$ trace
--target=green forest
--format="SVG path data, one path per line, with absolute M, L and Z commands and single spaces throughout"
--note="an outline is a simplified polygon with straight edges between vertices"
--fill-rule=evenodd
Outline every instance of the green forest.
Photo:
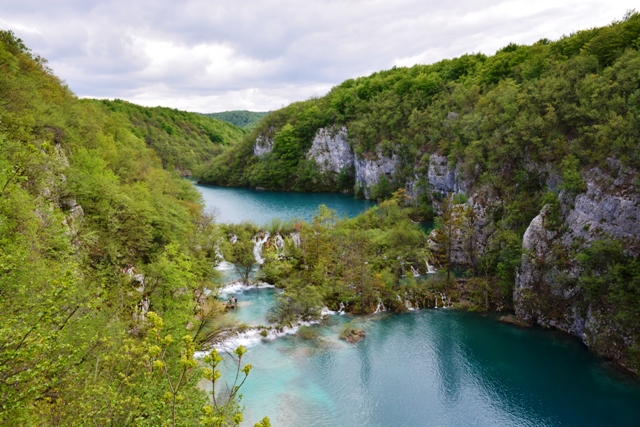
M 131 132 L 137 137 L 145 141 L 146 145 L 155 151 L 162 161 L 162 166 L 168 170 L 176 170 L 182 175 L 189 175 L 199 166 L 222 152 L 223 149 L 236 143 L 244 137 L 244 132 L 237 126 L 230 124 L 225 120 L 207 117 L 198 114 L 162 107 L 144 107 L 121 100 L 102 100 L 82 99 L 82 103 L 93 103 L 108 111 L 111 116 L 121 115 L 123 121 L 127 122 Z
M 0 31 L 0 424 L 7 426 L 78 426 L 89 425 L 122 426 L 218 426 L 237 425 L 242 417 L 235 392 L 224 402 L 213 405 L 196 382 L 217 380 L 219 357 L 215 351 L 203 359 L 210 367 L 201 370 L 193 356 L 210 335 L 224 327 L 219 303 L 204 295 L 204 287 L 215 288 L 215 244 L 219 232 L 211 216 L 203 214 L 200 195 L 190 182 L 182 179 L 176 169 L 193 164 L 242 132 L 237 128 L 208 118 L 167 109 L 149 109 L 118 101 L 81 101 L 48 69 L 46 60 L 34 54 L 12 32 Z M 241 379 L 251 370 L 241 362 L 242 347 L 236 351 Z M 189 137 L 191 150 L 185 150 L 183 142 Z
M 269 112 L 256 112 L 244 110 L 234 110 L 230 111 L 227 111 L 216 113 L 203 114 L 206 116 L 230 123 L 249 131 L 255 129 L 259 123 Z
M 378 148 L 385 156 L 396 155 L 400 163 L 391 180 L 371 189 L 372 198 L 386 199 L 416 173 L 424 174 L 430 154 L 437 152 L 448 157 L 450 163 L 464 170 L 477 187 L 488 184 L 505 197 L 505 215 L 522 215 L 530 220 L 532 210 L 537 210 L 545 189 L 539 184 L 542 172 L 529 166 L 550 164 L 566 177 L 589 165 L 604 164 L 607 157 L 615 157 L 625 164 L 637 166 L 640 162 L 637 143 L 639 130 L 638 82 L 640 14 L 630 12 L 620 21 L 604 27 L 580 31 L 555 41 L 543 39 L 532 45 L 509 44 L 494 55 L 470 54 L 429 65 L 395 68 L 341 83 L 325 96 L 296 103 L 268 114 L 242 142 L 229 148 L 197 174 L 202 182 L 220 185 L 261 187 L 265 189 L 303 191 L 351 191 L 362 195 L 362 189 L 355 188 L 347 170 L 344 177 L 321 175 L 314 161 L 304 158 L 319 128 L 347 126 L 350 146 L 358 157 L 371 156 Z M 259 135 L 274 140 L 273 151 L 259 158 L 253 155 L 252 147 Z M 580 179 L 565 179 L 565 185 L 580 190 Z M 430 204 L 429 195 L 425 193 L 424 204 Z

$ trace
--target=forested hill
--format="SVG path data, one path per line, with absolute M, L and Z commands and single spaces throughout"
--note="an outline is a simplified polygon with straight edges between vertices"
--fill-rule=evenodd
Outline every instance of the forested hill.
M 148 146 L 156 151 L 166 169 L 176 169 L 183 175 L 190 175 L 195 168 L 219 154 L 227 146 L 231 146 L 242 138 L 245 132 L 237 126 L 215 118 L 208 117 L 198 114 L 162 107 L 145 107 L 120 100 L 98 100 L 86 99 L 81 102 L 93 103 L 111 112 L 112 116 L 121 115 L 123 121 L 130 123 L 132 133 L 145 141 Z
M 244 110 L 235 110 L 233 111 L 228 111 L 216 113 L 212 113 L 204 114 L 205 116 L 231 123 L 237 126 L 250 131 L 256 128 L 261 119 L 269 113 L 267 112 L 256 112 Z
M 208 147 L 240 133 L 237 128 L 222 123 L 218 128 L 213 120 L 163 109 L 145 109 L 121 102 L 79 101 L 47 67 L 45 60 L 31 53 L 11 32 L 0 31 L 0 426 L 93 426 L 226 425 L 231 416 L 238 420 L 238 406 L 224 407 L 225 414 L 220 417 L 196 383 L 201 379 L 192 355 L 218 322 L 218 306 L 203 294 L 204 288 L 214 289 L 216 228 L 209 217 L 203 216 L 200 195 L 194 187 L 174 172 L 163 169 L 160 154 L 148 147 L 147 137 L 156 142 L 156 127 L 167 126 L 167 133 L 201 135 L 196 141 Z
M 513 193 L 514 179 L 525 179 L 521 172 L 531 162 L 565 165 L 563 169 L 600 163 L 613 154 L 626 163 L 638 163 L 638 137 L 637 72 L 640 17 L 634 13 L 606 27 L 583 30 L 555 41 L 543 39 L 532 45 L 509 44 L 492 56 L 470 54 L 429 65 L 418 65 L 408 68 L 401 67 L 346 81 L 335 87 L 324 97 L 296 103 L 268 114 L 244 141 L 226 152 L 199 174 L 202 181 L 216 184 L 302 191 L 355 191 L 374 198 L 387 198 L 392 191 L 427 171 L 430 154 L 437 153 L 447 157 L 453 165 L 470 170 L 477 183 L 492 182 L 504 192 Z M 317 163 L 318 155 L 307 155 L 322 128 L 332 128 L 334 135 L 343 125 L 348 134 L 348 144 L 357 159 L 347 163 L 342 174 Z M 394 160 L 381 180 L 379 170 L 368 178 L 354 175 L 363 161 Z

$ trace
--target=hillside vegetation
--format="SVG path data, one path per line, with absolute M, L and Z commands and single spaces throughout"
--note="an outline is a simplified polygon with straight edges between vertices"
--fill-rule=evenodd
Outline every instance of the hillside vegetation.
M 346 81 L 335 87 L 324 97 L 296 103 L 268 114 L 242 143 L 225 152 L 198 174 L 203 182 L 224 185 L 261 187 L 268 189 L 306 191 L 347 190 L 359 192 L 321 174 L 314 162 L 304 158 L 319 128 L 347 126 L 350 145 L 357 156 L 396 155 L 399 163 L 390 182 L 370 190 L 374 198 L 385 198 L 427 167 L 430 154 L 437 152 L 448 157 L 451 162 L 468 171 L 478 185 L 489 184 L 509 200 L 509 212 L 530 212 L 537 209 L 543 192 L 538 179 L 539 172 L 530 170 L 533 163 L 552 164 L 569 175 L 585 165 L 600 164 L 608 157 L 615 156 L 626 164 L 638 164 L 639 111 L 638 100 L 640 16 L 631 12 L 623 20 L 604 27 L 581 31 L 556 41 L 543 39 L 530 46 L 510 44 L 491 56 L 471 54 L 429 65 L 397 68 Z M 259 158 L 253 155 L 252 148 L 258 136 L 275 140 L 272 152 Z M 568 180 L 567 185 L 579 188 L 581 183 Z
M 204 215 L 198 190 L 172 170 L 184 158 L 153 150 L 148 146 L 168 142 L 156 133 L 156 126 L 175 126 L 174 131 L 202 135 L 192 143 L 218 144 L 239 130 L 225 124 L 216 128 L 213 120 L 164 109 L 145 109 L 121 102 L 79 101 L 46 66 L 46 61 L 30 52 L 11 32 L 0 31 L 0 426 L 82 426 L 237 425 L 241 417 L 234 399 L 217 410 L 210 406 L 205 392 L 195 386 L 202 376 L 193 357 L 195 349 L 220 327 L 220 305 L 203 295 L 204 286 L 215 290 L 215 243 L 218 231 L 210 216 Z M 212 370 L 203 372 L 206 379 L 216 377 Z M 162 169 L 164 159 L 169 170 Z
M 145 107 L 120 100 L 101 100 L 83 99 L 82 103 L 92 103 L 110 112 L 112 116 L 121 115 L 124 122 L 129 122 L 130 131 L 144 142 L 158 154 L 165 169 L 171 170 L 176 169 L 181 175 L 190 175 L 195 168 L 219 154 L 224 148 L 232 145 L 241 139 L 245 133 L 239 127 L 222 120 L 184 111 L 162 107 Z
M 248 131 L 255 129 L 262 118 L 268 114 L 268 112 L 256 112 L 244 110 L 236 110 L 232 111 L 228 111 L 216 113 L 203 114 L 205 116 L 231 123 Z

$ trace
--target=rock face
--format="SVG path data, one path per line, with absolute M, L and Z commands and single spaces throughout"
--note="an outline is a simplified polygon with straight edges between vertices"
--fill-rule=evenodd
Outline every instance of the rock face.
M 624 170 L 615 161 L 610 160 L 613 171 L 608 174 L 596 167 L 584 174 L 587 190 L 572 199 L 560 196 L 564 222 L 562 226 L 552 230 L 546 220 L 547 210 L 543 209 L 539 215 L 533 219 L 523 237 L 524 254 L 516 278 L 514 293 L 514 303 L 517 315 L 526 321 L 549 327 L 554 327 L 580 337 L 586 345 L 599 354 L 616 360 L 623 364 L 625 351 L 634 342 L 610 316 L 586 304 L 577 282 L 581 270 L 575 259 L 573 249 L 588 246 L 593 240 L 609 237 L 628 242 L 627 249 L 631 253 L 640 243 L 640 196 L 634 188 L 633 180 L 639 171 Z
M 362 187 L 366 198 L 370 198 L 370 191 L 371 187 L 378 184 L 383 175 L 390 181 L 396 169 L 397 159 L 395 154 L 390 158 L 383 155 L 380 149 L 376 151 L 377 152 L 366 155 L 361 158 L 355 157 L 356 186 Z
M 256 139 L 254 146 L 254 155 L 260 157 L 270 152 L 273 148 L 274 141 L 271 137 L 260 135 Z
M 344 126 L 336 130 L 322 128 L 316 133 L 311 147 L 307 154 L 307 159 L 313 159 L 317 163 L 320 172 L 332 172 L 338 174 L 345 168 L 350 168 L 354 166 L 354 155 L 349 145 L 347 138 L 347 128 Z
M 461 178 L 458 172 L 455 168 L 449 168 L 447 157 L 434 154 L 430 156 L 427 177 L 429 182 L 434 190 L 442 194 L 457 193 L 463 191 L 463 186 Z

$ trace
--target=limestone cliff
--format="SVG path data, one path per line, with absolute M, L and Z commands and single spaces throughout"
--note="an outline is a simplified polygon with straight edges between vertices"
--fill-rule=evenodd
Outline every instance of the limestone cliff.
M 311 147 L 305 157 L 310 160 L 313 159 L 317 164 L 320 172 L 332 172 L 336 174 L 340 173 L 344 168 L 350 168 L 354 166 L 354 155 L 349 145 L 347 137 L 347 128 L 343 126 L 335 130 L 323 128 L 319 129 L 314 138 Z
M 595 307 L 585 300 L 583 290 L 579 287 L 578 278 L 583 273 L 575 257 L 597 239 L 612 238 L 624 241 L 629 255 L 637 256 L 640 239 L 640 196 L 634 187 L 633 181 L 639 171 L 622 167 L 614 159 L 608 159 L 609 171 L 595 168 L 583 173 L 587 190 L 573 198 L 561 192 L 561 226 L 549 225 L 547 206 L 531 222 L 523 237 L 524 254 L 516 278 L 514 293 L 514 303 L 517 316 L 529 322 L 559 329 L 580 337 L 585 344 L 599 354 L 614 359 L 631 368 L 627 363 L 627 350 L 635 344 L 632 337 L 605 308 Z

